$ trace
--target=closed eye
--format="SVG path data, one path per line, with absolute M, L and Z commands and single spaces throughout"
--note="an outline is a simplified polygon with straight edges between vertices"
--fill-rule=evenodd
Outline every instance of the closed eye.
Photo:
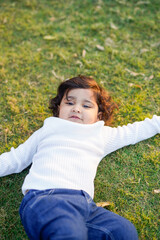
M 84 108 L 91 108 L 91 106 L 87 105 L 83 105 Z
M 67 105 L 73 105 L 75 103 L 71 102 L 66 102 Z

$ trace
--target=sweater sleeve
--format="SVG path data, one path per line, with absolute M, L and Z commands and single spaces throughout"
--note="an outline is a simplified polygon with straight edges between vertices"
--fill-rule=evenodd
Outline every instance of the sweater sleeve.
M 132 124 L 125 125 L 121 127 L 114 128 L 108 127 L 104 127 L 103 135 L 104 139 L 104 149 L 105 155 L 106 155 L 123 147 L 131 144 L 135 144 L 143 140 L 150 138 L 159 133 L 160 133 L 160 116 L 158 116 L 154 115 L 152 119 L 146 118 L 144 121 L 136 122 Z
M 33 133 L 23 144 L 19 145 L 16 149 L 12 147 L 10 151 L 2 154 L 0 156 L 0 175 L 1 177 L 4 176 L 14 173 L 18 173 L 20 172 L 24 169 L 31 164 L 33 156 L 36 152 L 38 144 L 40 138 L 40 134 L 42 130 L 42 128 L 40 128 L 40 129 Z

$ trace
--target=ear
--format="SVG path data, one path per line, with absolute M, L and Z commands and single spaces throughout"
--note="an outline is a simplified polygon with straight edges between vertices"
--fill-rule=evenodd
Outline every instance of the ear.
M 102 120 L 102 112 L 98 112 L 97 120 L 100 121 L 98 120 Z

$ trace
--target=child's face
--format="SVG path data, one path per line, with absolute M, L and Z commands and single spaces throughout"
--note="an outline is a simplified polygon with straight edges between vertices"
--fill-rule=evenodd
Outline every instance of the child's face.
M 98 113 L 98 107 L 93 91 L 89 89 L 83 89 L 79 88 L 81 89 L 73 89 L 68 92 L 68 94 L 67 98 L 65 93 L 60 104 L 59 111 L 59 118 L 75 122 L 83 124 L 91 124 L 96 122 L 99 121 L 99 117 L 100 113 Z

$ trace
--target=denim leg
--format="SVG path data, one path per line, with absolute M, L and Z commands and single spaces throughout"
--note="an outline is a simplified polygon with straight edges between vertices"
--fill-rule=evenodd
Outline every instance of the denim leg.
M 109 240 L 137 240 L 138 238 L 136 230 L 132 223 L 126 219 L 116 214 L 106 210 L 104 208 L 98 207 L 96 205 L 88 194 L 83 191 L 72 190 L 64 189 L 54 189 L 56 190 L 34 191 L 29 191 L 24 198 L 20 207 L 20 214 L 22 222 L 29 239 L 34 240 L 42 239 L 47 240 Z
M 124 218 L 116 214 L 101 207 L 97 207 L 95 203 L 92 200 L 87 193 L 85 193 L 89 206 L 90 213 L 89 214 L 89 218 L 87 219 L 87 223 L 86 225 L 88 229 L 88 240 L 95 240 L 93 239 L 100 240 L 138 240 L 138 237 L 137 232 L 134 226 L 131 222 Z
M 47 240 L 87 240 L 87 228 L 85 224 L 85 218 L 87 206 L 86 201 L 81 191 L 71 190 L 61 190 L 55 189 L 57 190 L 35 191 L 31 191 L 25 196 L 20 208 L 20 213 L 22 222 L 29 239 L 34 240 L 42 239 Z

